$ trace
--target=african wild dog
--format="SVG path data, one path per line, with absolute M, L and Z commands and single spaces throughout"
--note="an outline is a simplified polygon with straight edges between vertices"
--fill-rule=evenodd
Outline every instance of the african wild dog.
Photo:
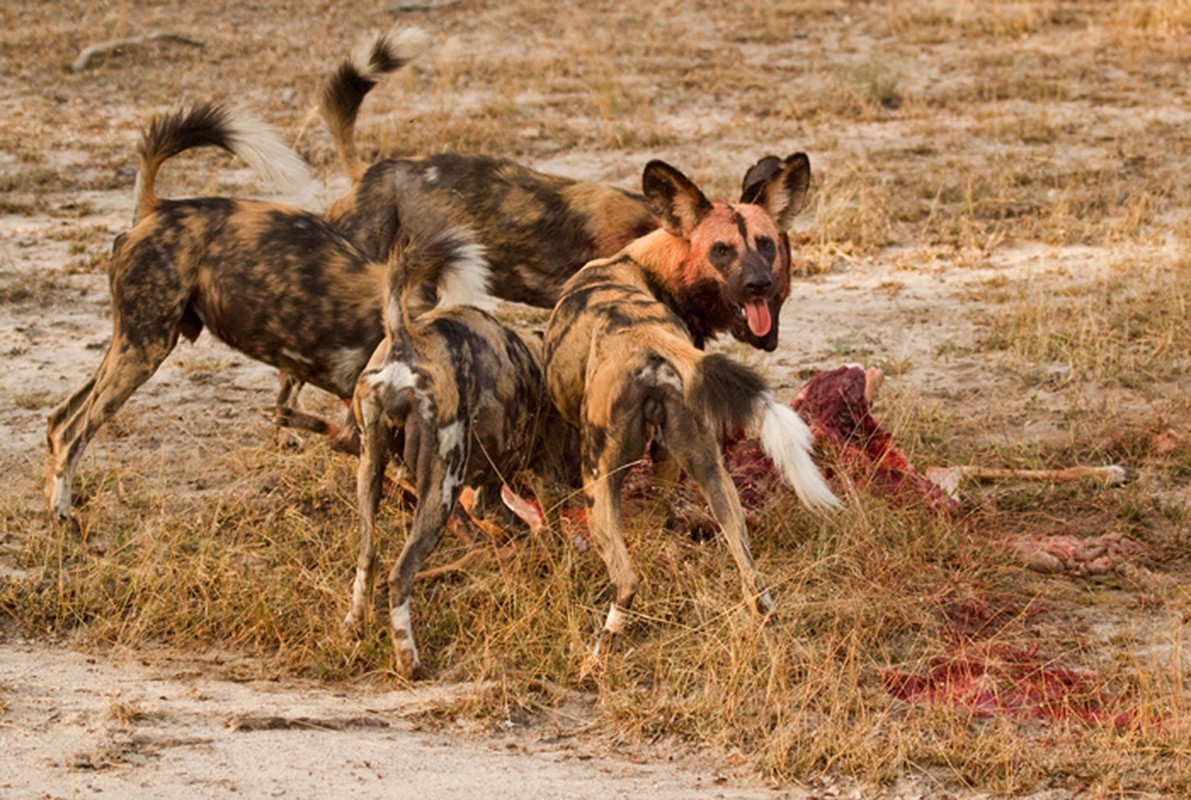
M 581 181 L 535 171 L 507 159 L 445 152 L 417 159 L 387 158 L 364 170 L 355 152 L 354 123 L 363 100 L 384 74 L 401 67 L 425 41 L 422 34 L 409 31 L 383 34 L 340 65 L 322 89 L 321 110 L 353 186 L 324 216 L 375 258 L 384 258 L 409 210 L 431 205 L 442 208 L 452 223 L 470 230 L 485 250 L 486 275 L 474 277 L 477 284 L 485 280 L 491 294 L 503 299 L 551 309 L 558 300 L 562 285 L 589 260 L 613 255 L 633 240 L 657 229 L 659 222 L 642 196 L 604 183 Z M 757 348 L 772 351 L 777 347 L 779 310 L 789 292 L 789 258 L 774 260 L 772 271 L 755 271 L 750 282 L 733 285 L 728 292 L 706 292 L 700 301 L 715 302 L 703 312 L 715 328 Z M 769 156 L 750 168 L 743 183 L 746 197 L 761 190 L 779 159 Z M 810 168 L 804 157 L 798 167 L 797 189 L 805 191 Z M 788 248 L 783 231 L 774 246 Z M 705 331 L 695 333 L 701 347 Z
M 193 341 L 205 327 L 233 348 L 346 399 L 351 397 L 357 377 L 383 335 L 381 308 L 385 264 L 373 262 L 351 241 L 318 216 L 275 203 L 227 198 L 160 200 L 153 189 L 156 174 L 166 159 L 193 148 L 215 145 L 276 174 L 308 180 L 303 163 L 265 125 L 213 103 L 155 118 L 141 137 L 134 227 L 116 238 L 109 263 L 113 338 L 97 371 L 49 416 L 46 494 L 52 512 L 62 519 L 69 515 L 72 472 L 91 437 L 159 367 L 182 334 Z M 441 283 L 454 291 L 462 283 L 446 278 Z
M 659 224 L 641 195 L 599 182 L 580 181 L 536 171 L 507 159 L 447 152 L 422 158 L 385 159 L 365 169 L 358 157 L 353 135 L 359 107 L 383 75 L 403 67 L 429 44 L 426 35 L 417 29 L 385 33 L 341 63 L 323 87 L 320 108 L 353 187 L 323 215 L 374 259 L 384 260 L 399 233 L 404 217 L 429 205 L 441 209 L 453 224 L 472 231 L 484 254 L 455 275 L 461 286 L 450 291 L 485 292 L 502 299 L 550 309 L 557 301 L 563 283 L 587 261 L 615 253 L 631 241 L 656 229 Z M 752 346 L 772 352 L 778 344 L 778 316 L 790 286 L 789 259 L 780 260 L 782 270 L 718 296 L 719 306 L 707 309 L 708 316 L 732 318 L 732 323 L 719 329 Z M 327 427 L 309 416 L 296 417 L 288 408 L 302 384 L 296 375 L 282 375 L 279 399 L 283 423 L 321 432 Z M 778 159 L 768 156 L 749 169 L 744 180 L 744 196 L 757 192 Z M 337 439 L 337 446 L 350 450 L 355 440 L 348 430 Z M 784 231 L 779 246 L 788 249 Z M 809 182 L 809 164 L 802 177 Z
M 706 309 L 722 308 L 721 296 L 786 269 L 781 232 L 803 203 L 805 155 L 799 154 L 765 168 L 767 179 L 753 194 L 757 204 L 712 202 L 680 172 L 657 160 L 644 170 L 644 194 L 664 228 L 636 241 L 614 257 L 589 263 L 567 283 L 546 332 L 546 376 L 551 396 L 562 416 L 580 430 L 583 484 L 591 538 L 607 565 L 616 593 L 604 627 L 607 635 L 620 631 L 638 585 L 622 535 L 620 492 L 627 467 L 640 458 L 651 439 L 670 478 L 681 467 L 700 487 L 740 569 L 746 599 L 761 614 L 772 606 L 751 557 L 743 510 L 720 453 L 719 440 L 723 424 L 759 434 L 762 447 L 805 504 L 816 509 L 839 505 L 813 462 L 811 431 L 791 409 L 775 402 L 761 375 L 721 354 L 708 354 L 696 347 L 697 339 L 733 322 L 729 317 L 706 317 Z M 766 311 L 749 305 L 746 314 L 749 326 L 763 328 Z
M 384 471 L 391 453 L 398 453 L 415 478 L 418 503 L 405 545 L 388 578 L 391 628 L 398 672 L 409 677 L 420 667 L 410 616 L 411 588 L 419 567 L 437 546 L 464 484 L 497 487 L 525 467 L 550 471 L 552 446 L 550 431 L 561 427 L 546 395 L 542 369 L 540 336 L 514 331 L 480 309 L 464 306 L 436 309 L 413 318 L 409 301 L 420 285 L 449 270 L 450 261 L 469 258 L 474 245 L 468 232 L 425 215 L 404 226 L 390 260 L 385 316 L 386 336 L 357 382 L 352 406 L 362 435 L 357 485 L 361 524 L 361 547 L 345 626 L 358 629 L 365 617 L 377 564 L 373 535 Z M 555 481 L 556 470 L 543 477 Z

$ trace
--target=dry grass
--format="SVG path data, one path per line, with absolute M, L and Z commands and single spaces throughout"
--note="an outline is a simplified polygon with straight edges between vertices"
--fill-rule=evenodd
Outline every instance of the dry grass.
M 1191 327 L 1187 322 L 1191 313 L 1191 254 L 1175 258 L 1118 264 L 1107 277 L 1058 289 L 1053 280 L 1044 279 L 1016 287 L 1016 296 L 992 322 L 989 345 L 1008 350 L 1023 363 L 1061 365 L 1070 378 L 1099 383 L 1118 381 L 1138 386 L 1191 375 Z
M 1138 791 L 1179 794 L 1191 788 L 1185 676 L 1186 590 L 1145 590 L 1150 616 L 1170 619 L 1169 638 L 1125 626 L 1109 641 L 1088 635 L 1077 620 L 1089 612 L 1115 619 L 1116 595 L 1137 588 L 1126 576 L 1109 577 L 1100 591 L 1079 591 L 1066 581 L 1028 577 L 998 543 L 1007 535 L 1049 529 L 1057 517 L 1076 527 L 1125 524 L 1142 536 L 1179 524 L 1172 510 L 1152 506 L 1143 486 L 1104 495 L 1093 486 L 976 492 L 968 515 L 955 520 L 861 495 L 835 520 L 813 520 L 788 498 L 773 501 L 753 535 L 755 553 L 779 603 L 777 615 L 762 626 L 742 608 L 737 577 L 723 548 L 638 523 L 629 541 L 644 580 L 632 626 L 594 673 L 587 655 L 607 605 L 606 577 L 599 559 L 553 531 L 520 541 L 513 556 L 419 588 L 414 613 L 423 655 L 440 681 L 486 681 L 493 687 L 478 700 L 448 712 L 502 721 L 516 710 L 552 705 L 576 688 L 597 691 L 606 731 L 629 741 L 673 740 L 738 750 L 775 781 L 805 781 L 829 772 L 881 785 L 908 770 L 925 771 L 941 781 L 1010 794 L 1057 782 L 1103 797 Z M 354 558 L 353 464 L 317 446 L 293 453 L 259 445 L 203 462 L 204 490 L 187 490 L 188 471 L 145 458 L 117 469 L 94 467 L 83 470 L 76 527 L 44 529 L 37 506 L 3 508 L 6 528 L 28 532 L 18 562 L 27 577 L 9 579 L 0 592 L 0 608 L 32 634 L 74 637 L 79 643 L 239 650 L 256 655 L 262 675 L 297 674 L 335 682 L 389 676 L 391 652 L 380 612 L 359 641 L 340 632 Z M 1010 698 L 1022 683 L 1057 670 L 1088 677 L 1034 711 L 988 713 L 967 703 L 907 704 L 890 689 L 896 675 L 927 675 L 945 665 L 980 663 L 983 688 Z M 922 415 L 916 398 L 894 394 L 881 412 L 919 462 L 945 459 L 945 421 Z M 386 559 L 392 559 L 405 514 L 390 501 L 383 508 Z M 435 561 L 459 555 L 450 541 Z
M 478 702 L 449 712 L 500 720 L 582 689 L 598 692 L 605 735 L 630 740 L 672 739 L 742 751 L 761 772 L 784 784 L 836 773 L 881 785 L 906 772 L 924 772 L 946 785 L 1013 794 L 1041 787 L 1090 797 L 1185 796 L 1191 789 L 1191 715 L 1187 691 L 1187 510 L 1175 500 L 1191 471 L 1187 444 L 1157 454 L 1149 442 L 1166 427 L 1186 431 L 1191 260 L 1162 246 L 1188 238 L 1191 203 L 1183 172 L 1191 149 L 1180 107 L 1191 46 L 1191 4 L 1183 0 L 696 4 L 601 3 L 572 19 L 544 0 L 469 3 L 411 17 L 443 44 L 376 90 L 360 117 L 361 152 L 412 155 L 456 148 L 564 164 L 586 176 L 635 185 L 648 158 L 664 157 L 721 194 L 734 192 L 743 168 L 765 152 L 810 152 L 816 189 L 794 235 L 806 269 L 823 272 L 863 260 L 945 258 L 950 265 L 979 266 L 1013 242 L 1142 250 L 1149 255 L 1091 280 L 989 280 L 971 298 L 985 337 L 971 353 L 1018 376 L 1021 404 L 979 395 L 968 407 L 892 386 L 879 412 L 918 464 L 979 458 L 1026 467 L 1121 459 L 1143 470 L 1143 481 L 1110 494 L 1089 486 L 973 488 L 965 516 L 951 520 L 863 495 L 833 521 L 812 520 L 786 499 L 772 504 L 752 539 L 780 608 L 764 626 L 740 608 L 739 583 L 724 548 L 635 525 L 629 543 L 644 581 L 633 625 L 598 671 L 585 662 L 608 602 L 603 564 L 556 531 L 521 541 L 512 557 L 420 588 L 414 611 L 423 655 L 440 681 L 487 680 L 493 688 Z M 19 573 L 0 583 L 0 611 L 30 633 L 96 644 L 236 650 L 254 655 L 261 674 L 313 676 L 328 681 L 391 680 L 389 640 L 377 619 L 359 641 L 339 631 L 355 556 L 354 465 L 314 443 L 299 451 L 230 443 L 224 430 L 197 456 L 190 441 L 154 455 L 138 447 L 155 429 L 129 408 L 100 437 L 79 478 L 77 524 L 58 530 L 43 523 L 35 474 L 0 499 L 0 524 L 13 539 Z M 95 220 L 102 191 L 131 202 L 132 143 L 147 114 L 199 97 L 243 98 L 297 138 L 300 150 L 328 176 L 339 176 L 327 136 L 308 120 L 319 77 L 361 37 L 391 22 L 359 5 L 272 0 L 252 9 L 208 0 L 186 4 L 49 4 L 0 7 L 0 65 L 28 110 L 2 116 L 4 215 L 55 215 L 79 281 L 97 271 L 114 231 Z M 1122 530 L 1150 548 L 1141 568 L 1090 580 L 1025 573 L 1003 545 L 1006 537 L 1060 531 L 1089 535 Z M 1068 669 L 1073 684 L 1037 713 L 979 712 L 969 703 L 912 703 L 891 689 L 900 677 L 946 674 L 976 665 L 995 703 Z M 205 50 L 145 50 L 107 59 L 85 74 L 62 69 L 90 40 L 189 27 L 202 32 Z M 1019 446 L 958 444 L 955 432 L 997 425 L 1017 431 L 1043 417 L 1028 398 L 1042 384 L 1062 400 L 1061 437 Z M 221 156 L 200 155 L 162 174 L 163 195 L 256 189 Z M 5 254 L 0 311 L 56 299 L 63 275 L 19 273 Z M 189 378 L 219 377 L 235 358 L 192 356 L 177 363 Z M 381 517 L 390 559 L 406 515 L 388 502 Z M 832 356 L 873 355 L 866 339 L 841 337 Z M 883 365 L 912 379 L 922 365 L 899 356 Z M 13 399 L 25 411 L 45 404 L 32 389 Z M 113 699 L 112 720 L 143 713 Z M 1132 392 L 1115 407 L 1101 397 L 1121 386 Z M 335 19 L 311 37 L 309 19 Z M 435 561 L 459 555 L 449 541 Z M 961 349 L 944 340 L 940 358 Z

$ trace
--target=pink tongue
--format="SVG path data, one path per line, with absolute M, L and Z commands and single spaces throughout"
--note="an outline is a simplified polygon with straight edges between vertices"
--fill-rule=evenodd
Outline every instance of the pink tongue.
M 751 300 L 744 305 L 749 328 L 754 335 L 761 337 L 769 333 L 772 322 L 767 302 L 763 300 Z

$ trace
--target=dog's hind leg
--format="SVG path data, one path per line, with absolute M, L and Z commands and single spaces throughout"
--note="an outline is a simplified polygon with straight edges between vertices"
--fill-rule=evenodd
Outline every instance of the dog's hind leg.
M 418 504 L 407 540 L 400 555 L 389 576 L 390 621 L 397 672 L 411 679 L 421 665 L 413 634 L 410 610 L 412 587 L 419 568 L 441 541 L 449 517 L 462 491 L 470 448 L 466 425 L 460 420 L 432 431 L 423 429 L 418 449 L 416 470 L 417 474 Z
M 381 407 L 375 395 L 375 390 L 362 381 L 357 391 L 356 410 L 360 417 L 362 430 L 360 459 L 357 472 L 357 497 L 361 523 L 360 546 L 355 577 L 353 583 L 350 609 L 344 620 L 344 626 L 350 630 L 359 630 L 365 619 L 374 584 L 376 561 L 374 538 L 375 519 L 379 506 L 385 468 L 392 441 L 392 429 L 383 416 Z
M 736 490 L 722 460 L 719 441 L 705 420 L 697 418 L 683 405 L 667 403 L 667 419 L 662 434 L 679 466 L 694 480 L 710 506 L 714 517 L 724 534 L 730 551 L 741 573 L 743 593 L 753 610 L 760 615 L 771 611 L 772 603 L 751 555 L 748 532 L 743 509 Z
M 284 409 L 297 409 L 299 395 L 305 384 L 303 380 L 287 372 L 279 371 L 278 375 L 279 383 L 279 388 L 276 403 L 276 409 L 279 415 Z M 283 424 L 279 419 L 277 424 Z
M 647 441 L 646 424 L 647 412 L 643 410 L 644 399 L 642 387 L 631 382 L 626 385 L 620 364 L 606 363 L 596 370 L 588 382 L 590 388 L 584 400 L 582 455 L 583 489 L 588 509 L 588 524 L 592 541 L 607 566 L 615 594 L 604 627 L 605 635 L 619 634 L 625 623 L 625 612 L 630 609 L 638 584 L 624 539 L 621 503 L 621 488 L 629 467 L 641 457 Z
M 46 492 L 50 511 L 59 519 L 68 518 L 71 501 L 71 481 L 78 461 L 95 432 L 124 404 L 134 391 L 152 376 L 174 347 L 179 332 L 174 326 L 169 333 L 141 336 L 135 345 L 117 331 L 96 373 L 51 414 L 48 421 L 47 436 L 49 453 L 46 480 Z
M 297 404 L 297 397 L 304 385 L 303 381 L 282 371 L 279 375 L 279 390 L 273 416 L 274 424 L 280 428 L 303 430 L 329 437 L 331 449 L 353 455 L 360 454 L 360 433 L 350 406 L 347 407 L 340 423 L 336 424 L 322 417 L 302 411 Z
M 303 380 L 289 373 L 283 371 L 278 373 L 279 387 L 273 415 L 274 424 L 279 428 L 288 428 L 307 431 L 323 435 L 332 435 L 338 430 L 335 425 L 320 417 L 301 411 L 298 405 L 298 396 L 305 384 Z

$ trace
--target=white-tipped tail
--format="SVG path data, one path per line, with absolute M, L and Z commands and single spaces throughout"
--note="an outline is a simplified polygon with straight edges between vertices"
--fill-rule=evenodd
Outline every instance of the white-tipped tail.
M 362 74 L 374 79 L 384 72 L 388 72 L 415 58 L 428 49 L 433 40 L 422 28 L 412 27 L 400 29 L 396 26 L 378 37 L 373 42 L 352 54 L 352 60 Z
M 458 246 L 445 266 L 438 285 L 439 298 L 437 308 L 465 305 L 487 308 L 493 306 L 494 302 L 489 292 L 491 273 L 483 244 L 474 242 Z
M 814 510 L 839 509 L 841 504 L 824 479 L 812 457 L 813 447 L 813 434 L 799 415 L 789 407 L 777 403 L 768 395 L 759 401 L 764 404 L 760 428 L 761 448 L 777 467 L 786 483 L 793 489 L 803 504 Z
M 272 126 L 245 112 L 237 110 L 230 113 L 227 134 L 228 146 L 235 154 L 282 191 L 305 197 L 312 197 L 317 190 L 317 186 L 303 160 L 282 138 Z

